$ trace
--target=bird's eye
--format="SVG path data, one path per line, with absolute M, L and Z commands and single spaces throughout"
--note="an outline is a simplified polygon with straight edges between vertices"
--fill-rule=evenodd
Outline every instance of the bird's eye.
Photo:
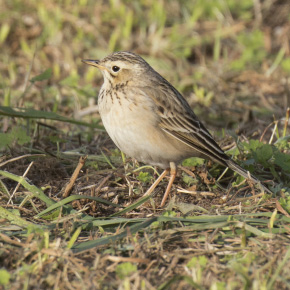
M 121 68 L 117 66 L 113 66 L 112 69 L 114 72 L 118 72 L 120 69 Z

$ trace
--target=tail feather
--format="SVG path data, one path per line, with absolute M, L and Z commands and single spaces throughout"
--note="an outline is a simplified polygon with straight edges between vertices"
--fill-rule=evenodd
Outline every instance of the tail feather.
M 228 167 L 239 174 L 245 178 L 250 180 L 255 183 L 260 185 L 263 190 L 269 193 L 273 193 L 263 185 L 262 185 L 260 180 L 253 175 L 248 171 L 247 171 L 241 167 L 236 163 L 233 160 L 229 159 L 226 162 Z

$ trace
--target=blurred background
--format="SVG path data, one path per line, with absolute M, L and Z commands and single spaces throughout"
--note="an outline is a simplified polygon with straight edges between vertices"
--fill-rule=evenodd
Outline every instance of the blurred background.
M 0 0 L 0 244 L 0 289 L 158 289 L 209 289 L 261 289 L 289 289 L 290 146 L 289 138 L 290 72 L 290 0 L 143 0 L 139 1 L 119 0 Z M 168 181 L 163 181 L 156 190 L 154 198 L 140 206 L 137 202 L 157 177 L 156 169 L 137 164 L 121 155 L 102 127 L 96 104 L 103 78 L 98 69 L 82 64 L 81 59 L 99 59 L 115 51 L 128 50 L 141 55 L 155 69 L 181 92 L 223 149 L 242 166 L 273 186 L 273 196 L 264 195 L 237 176 L 214 163 L 191 159 L 185 160 L 176 178 L 172 197 L 167 210 L 157 209 Z M 80 155 L 88 155 L 85 165 L 75 177 L 67 207 L 78 211 L 66 211 L 63 203 L 68 182 L 75 171 Z M 94 239 L 99 242 L 98 247 L 75 256 L 70 251 L 72 244 Z M 122 207 L 125 211 L 99 201 L 99 197 Z M 193 221 L 192 225 L 182 220 L 174 220 L 175 217 L 187 217 Z M 129 225 L 138 226 L 138 234 L 128 229 Z M 59 209 L 52 212 L 50 205 L 58 203 Z M 151 223 L 159 214 L 167 218 Z M 39 219 L 39 213 L 50 207 L 49 211 Z
M 86 66 L 81 61 L 82 57 L 99 59 L 114 51 L 127 50 L 140 54 L 161 74 L 175 86 L 188 100 L 196 112 L 210 128 L 235 128 L 242 132 L 249 130 L 248 123 L 256 121 L 258 127 L 262 123 L 261 131 L 273 118 L 274 113 L 277 119 L 283 117 L 289 102 L 290 45 L 290 2 L 281 0 L 244 0 L 240 1 L 230 0 L 185 1 L 181 0 L 159 1 L 154 0 L 138 1 L 112 0 L 108 1 L 68 0 L 59 1 L 55 0 L 0 0 L 0 75 L 0 101 L 2 106 L 23 107 L 55 112 L 65 116 L 91 120 L 99 117 L 87 109 L 94 105 L 102 80 L 102 75 L 95 68 Z M 30 80 L 45 72 L 39 80 L 31 82 Z

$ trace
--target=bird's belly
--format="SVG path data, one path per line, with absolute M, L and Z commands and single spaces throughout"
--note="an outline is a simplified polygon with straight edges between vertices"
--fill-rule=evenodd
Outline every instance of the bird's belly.
M 158 127 L 158 123 L 154 116 L 156 116 L 150 112 L 150 107 L 144 109 L 144 105 L 127 103 L 129 104 L 121 106 L 115 102 L 111 104 L 110 109 L 104 110 L 105 111 L 100 110 L 102 121 L 109 135 L 119 149 L 129 156 L 135 158 L 139 161 L 163 168 L 169 168 L 169 162 L 179 163 L 180 161 L 188 156 L 187 150 L 182 150 L 182 144 L 164 132 Z

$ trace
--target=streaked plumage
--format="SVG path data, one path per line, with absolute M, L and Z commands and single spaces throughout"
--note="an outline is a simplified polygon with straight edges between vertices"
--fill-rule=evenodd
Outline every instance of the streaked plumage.
M 172 85 L 159 74 L 141 57 L 131 52 L 116 52 L 99 61 L 93 60 L 84 60 L 85 63 L 98 67 L 104 75 L 104 83 L 100 91 L 98 101 L 99 111 L 104 125 L 108 133 L 119 149 L 129 156 L 145 163 L 158 166 L 164 169 L 174 167 L 184 159 L 192 156 L 210 159 L 234 170 L 244 177 L 257 183 L 260 181 L 238 165 L 226 155 L 194 113 L 185 99 Z

